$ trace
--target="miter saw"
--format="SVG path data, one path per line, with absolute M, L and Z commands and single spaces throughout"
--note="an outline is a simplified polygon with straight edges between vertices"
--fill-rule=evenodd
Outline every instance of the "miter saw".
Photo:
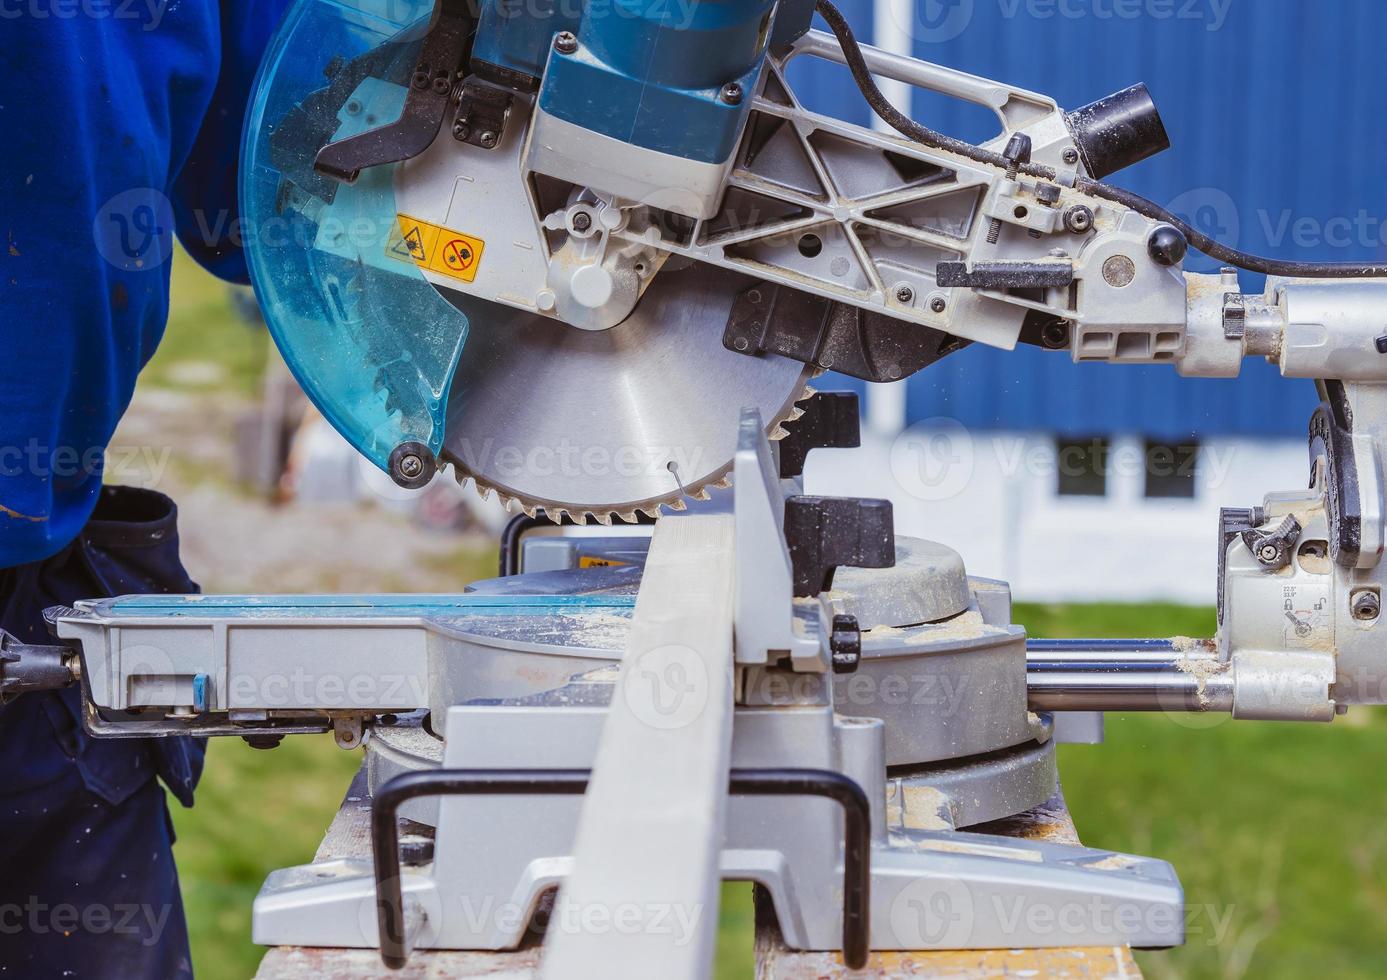
M 1179 944 L 1183 895 L 1173 869 L 1159 860 L 960 831 L 1039 806 L 1056 792 L 1055 741 L 1080 738 L 1101 710 L 1225 711 L 1244 718 L 1328 721 L 1352 704 L 1384 702 L 1381 607 L 1387 405 L 1387 268 L 1274 262 L 1234 251 L 1103 177 L 1167 147 L 1161 118 L 1141 85 L 1069 113 L 1044 96 L 859 45 L 839 11 L 800 0 L 616 0 L 568 5 L 497 0 L 299 0 L 265 61 L 245 135 L 242 201 L 255 286 L 276 342 L 307 393 L 352 444 L 405 488 L 423 486 L 443 466 L 522 512 L 505 535 L 502 576 L 450 596 L 131 596 L 50 611 L 59 646 L 3 645 L 0 694 L 80 683 L 95 736 L 236 735 L 267 745 L 290 733 L 332 730 L 343 747 L 366 746 L 375 855 L 275 872 L 255 903 L 255 939 L 277 945 L 375 947 L 396 967 L 415 949 L 510 950 L 548 913 L 545 968 L 553 976 L 698 976 L 710 963 L 713 915 L 678 941 L 653 920 L 712 901 L 719 878 L 751 879 L 765 890 L 790 948 L 840 951 L 850 967 L 877 950 Z M 1310 422 L 1310 486 L 1221 514 L 1217 635 L 1213 639 L 1035 642 L 1011 622 L 1008 586 L 969 576 L 958 553 L 894 534 L 888 502 L 806 496 L 801 475 L 808 451 L 857 444 L 857 399 L 805 387 L 825 369 L 873 382 L 898 381 L 973 342 L 1066 351 L 1077 361 L 1170 365 L 1187 376 L 1234 377 L 1248 355 L 1317 382 L 1323 401 Z M 949 138 L 894 110 L 874 75 L 992 109 L 1001 133 L 980 147 Z M 809 112 L 795 95 L 796 62 L 843 64 L 890 134 Z M 635 928 L 563 928 L 563 913 L 624 900 Z M 1182 271 L 1191 245 L 1230 266 L 1217 276 Z M 1014 913 L 1014 902 L 1067 916 L 1063 930 Z M 593 520 L 613 529 L 581 538 L 540 532 Z M 1269 275 L 1264 294 L 1244 294 L 1236 268 Z

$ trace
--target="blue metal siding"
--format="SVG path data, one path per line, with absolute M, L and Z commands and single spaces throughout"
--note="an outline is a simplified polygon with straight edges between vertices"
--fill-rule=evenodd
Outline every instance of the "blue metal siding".
M 1049 94 L 1071 109 L 1138 81 L 1146 81 L 1162 111 L 1173 149 L 1110 179 L 1175 209 L 1231 245 L 1279 257 L 1336 261 L 1385 255 L 1387 124 L 1380 109 L 1387 86 L 1387 63 L 1380 51 L 1387 29 L 1387 4 L 1374 0 L 1311 3 L 1300 0 L 917 0 L 914 55 Z M 1238 382 L 1180 379 L 1170 367 L 1073 366 L 1066 357 L 1027 349 L 1009 353 L 974 347 L 913 377 L 907 402 L 910 421 L 945 415 L 978 428 L 1053 429 L 1061 432 L 1134 431 L 1161 437 L 1200 434 L 1290 435 L 1303 432 L 1316 397 L 1311 382 L 1286 381 L 1262 362 L 1248 361 Z M 980 139 L 994 134 L 975 108 L 917 94 L 915 117 L 946 132 Z M 866 123 L 859 97 L 836 71 L 825 68 L 810 90 L 815 107 Z M 862 38 L 871 38 L 872 3 L 858 0 L 843 5 Z M 1217 264 L 1192 254 L 1189 268 L 1211 272 Z M 1244 287 L 1260 290 L 1261 278 L 1248 275 Z

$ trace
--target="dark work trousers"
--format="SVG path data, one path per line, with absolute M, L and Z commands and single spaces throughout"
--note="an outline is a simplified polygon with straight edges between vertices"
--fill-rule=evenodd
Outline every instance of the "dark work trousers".
M 167 978 L 191 976 L 187 931 L 172 853 L 173 831 L 159 778 L 184 805 L 189 807 L 203 761 L 203 742 L 184 737 L 156 739 L 95 739 L 82 728 L 79 691 L 71 687 L 60 693 L 26 693 L 0 709 L 0 980 L 39 978 Z M 77 539 L 49 560 L 0 570 L 0 626 L 27 644 L 53 643 L 42 617 L 44 608 L 85 599 L 141 593 L 184 593 L 198 591 L 179 560 L 175 505 L 166 497 L 150 490 L 104 487 L 92 519 Z

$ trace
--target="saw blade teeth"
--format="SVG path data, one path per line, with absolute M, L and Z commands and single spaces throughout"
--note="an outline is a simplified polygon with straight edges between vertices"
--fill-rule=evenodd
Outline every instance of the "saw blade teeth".
M 717 489 L 729 489 L 732 485 L 732 478 L 729 472 L 716 481 L 708 485 Z
M 767 436 L 768 440 L 773 441 L 778 441 L 786 437 L 789 433 L 783 426 L 777 425 Z
M 711 499 L 711 495 L 706 487 L 702 487 L 697 490 L 690 493 L 689 496 L 693 499 L 700 501 L 707 501 Z
M 596 522 L 604 526 L 610 526 L 612 522 L 612 514 L 609 512 L 592 512 L 590 515 Z
M 638 519 L 637 514 L 635 510 L 628 510 L 616 514 L 615 517 L 625 523 L 632 524 L 637 523 Z
M 687 504 L 686 500 L 682 498 L 678 498 L 667 502 L 664 506 L 668 506 L 671 511 L 682 512 L 687 509 Z

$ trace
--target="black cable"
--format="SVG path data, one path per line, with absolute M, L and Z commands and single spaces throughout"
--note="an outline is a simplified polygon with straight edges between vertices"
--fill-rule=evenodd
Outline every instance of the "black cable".
M 1254 255 L 1220 243 L 1161 206 L 1131 191 L 1081 176 L 1073 183 L 1077 190 L 1125 207 L 1153 220 L 1169 224 L 1178 229 L 1195 249 L 1216 260 L 1252 272 L 1277 276 L 1309 278 L 1364 278 L 1387 277 L 1387 264 L 1302 262 L 1273 259 Z M 816 0 L 816 9 L 837 38 L 854 81 L 874 113 L 895 130 L 911 140 L 934 149 L 954 153 L 976 162 L 1006 169 L 1013 164 L 1002 155 L 935 131 L 907 117 L 892 105 L 878 87 L 867 65 L 860 46 L 844 16 L 830 0 Z M 1028 163 L 1016 165 L 1018 173 L 1046 180 L 1057 180 L 1056 169 L 1043 165 Z

